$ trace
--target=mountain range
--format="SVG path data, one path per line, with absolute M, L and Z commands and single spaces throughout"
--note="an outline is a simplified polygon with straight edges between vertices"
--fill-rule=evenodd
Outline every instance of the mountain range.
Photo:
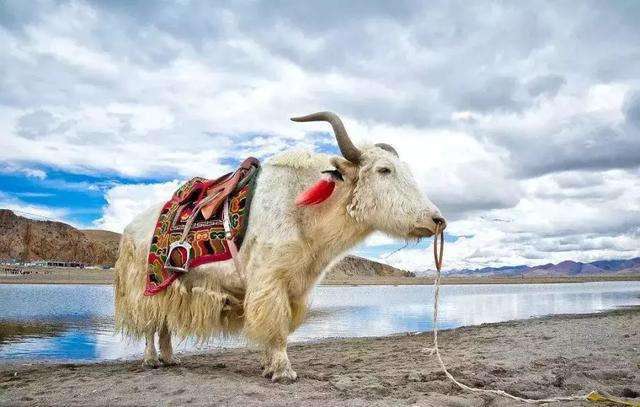
M 452 270 L 446 273 L 450 276 L 473 277 L 491 276 L 494 277 L 518 277 L 565 276 L 569 277 L 574 276 L 615 275 L 626 275 L 640 273 L 640 257 L 622 260 L 600 260 L 588 263 L 578 262 L 569 260 L 554 264 L 550 263 L 541 265 L 533 266 L 520 265 L 518 266 L 488 267 L 477 269 L 470 269 Z
M 82 231 L 62 222 L 34 220 L 16 215 L 10 210 L 0 208 L 0 260 L 15 260 L 28 262 L 41 260 L 50 261 L 80 262 L 89 265 L 101 265 L 112 266 L 117 256 L 120 235 L 114 232 L 90 230 Z
M 0 260 L 36 261 L 40 260 L 81 262 L 87 265 L 113 266 L 117 258 L 120 234 L 114 232 L 99 230 L 80 230 L 61 222 L 35 220 L 16 215 L 9 209 L 0 209 Z M 520 266 L 489 267 L 477 269 L 463 269 L 447 271 L 446 276 L 459 277 L 521 277 L 619 275 L 640 274 L 640 257 L 623 260 L 601 260 L 588 263 L 577 262 L 568 260 L 555 264 L 550 263 L 536 266 Z M 348 256 L 343 259 L 328 273 L 327 278 L 337 280 L 378 277 L 410 277 L 432 275 L 434 271 L 426 271 L 415 273 L 403 270 L 381 263 L 355 256 Z

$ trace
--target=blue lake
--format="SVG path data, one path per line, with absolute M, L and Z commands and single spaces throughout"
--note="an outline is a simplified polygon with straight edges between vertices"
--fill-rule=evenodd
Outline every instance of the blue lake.
M 124 338 L 113 331 L 113 295 L 111 286 L 89 285 L 0 285 L 0 360 L 43 360 L 88 361 L 140 357 L 144 343 Z M 640 304 L 640 282 L 607 282 L 601 283 L 566 284 L 492 285 L 454 285 L 441 287 L 439 327 L 447 328 L 557 314 L 591 313 Z M 290 337 L 293 342 L 307 341 L 333 337 L 379 336 L 410 331 L 428 331 L 432 329 L 433 286 L 322 286 L 315 289 L 310 315 L 304 325 Z M 176 346 L 178 352 L 202 351 L 244 345 L 241 339 L 218 339 L 199 345 L 187 339 Z

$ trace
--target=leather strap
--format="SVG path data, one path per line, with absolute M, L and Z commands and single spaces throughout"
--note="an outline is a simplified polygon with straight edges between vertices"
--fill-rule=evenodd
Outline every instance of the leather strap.
M 230 224 L 229 215 L 229 200 L 228 198 L 224 200 L 223 213 L 223 222 L 227 244 L 237 273 L 240 273 L 240 271 L 237 246 L 234 241 Z
M 258 161 L 254 158 L 250 157 L 243 162 L 238 170 L 229 177 L 208 187 L 206 194 L 207 196 L 218 195 L 201 208 L 201 213 L 204 219 L 207 220 L 218 210 L 221 204 L 227 197 L 233 193 L 240 180 L 242 173 L 241 169 L 249 170 L 253 164 L 257 164 Z

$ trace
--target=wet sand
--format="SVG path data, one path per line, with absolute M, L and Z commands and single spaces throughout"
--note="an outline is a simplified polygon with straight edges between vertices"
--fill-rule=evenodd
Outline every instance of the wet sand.
M 52 268 L 50 269 L 24 269 L 32 271 L 32 274 L 22 275 L 11 275 L 0 273 L 0 284 L 112 284 L 114 277 L 114 270 L 88 269 L 76 269 Z M 632 275 L 600 276 L 572 277 L 469 277 L 442 277 L 442 284 L 448 285 L 457 284 L 534 284 L 557 283 L 577 283 L 607 281 L 640 281 L 640 273 Z M 320 285 L 432 285 L 434 281 L 433 277 L 368 277 L 366 278 L 352 278 L 340 280 L 334 279 L 325 279 Z
M 424 406 L 509 406 L 519 404 L 504 398 L 465 393 L 448 381 L 440 370 L 434 357 L 422 350 L 431 344 L 431 334 L 423 333 L 378 338 L 327 340 L 318 343 L 293 345 L 289 353 L 293 366 L 301 379 L 290 385 L 275 384 L 260 376 L 259 354 L 256 350 L 239 349 L 210 354 L 182 355 L 182 366 L 143 369 L 138 361 L 120 361 L 89 364 L 5 364 L 0 367 L 0 405 L 218 405 L 241 406 L 263 405 L 358 406 L 415 405 Z M 441 332 L 441 347 L 444 359 L 450 370 L 460 381 L 478 387 L 499 388 L 524 397 L 539 398 L 587 393 L 593 389 L 640 403 L 640 307 L 597 314 L 570 316 L 558 316 L 462 328 Z M 554 403 L 558 406 L 594 405 L 582 402 Z

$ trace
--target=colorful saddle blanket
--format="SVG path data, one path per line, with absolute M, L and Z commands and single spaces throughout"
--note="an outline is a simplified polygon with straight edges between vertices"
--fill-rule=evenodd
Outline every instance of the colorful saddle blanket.
M 227 260 L 231 259 L 233 251 L 240 248 L 248 224 L 249 210 L 260 166 L 257 159 L 250 157 L 243 162 L 236 172 L 227 174 L 215 180 L 208 180 L 198 177 L 192 179 L 179 188 L 161 210 L 154 232 L 148 259 L 146 288 L 144 294 L 150 296 L 159 293 L 190 268 L 207 263 Z M 176 243 L 177 247 L 170 249 L 173 242 L 183 242 L 187 244 Z M 225 220 L 229 230 L 225 231 Z

